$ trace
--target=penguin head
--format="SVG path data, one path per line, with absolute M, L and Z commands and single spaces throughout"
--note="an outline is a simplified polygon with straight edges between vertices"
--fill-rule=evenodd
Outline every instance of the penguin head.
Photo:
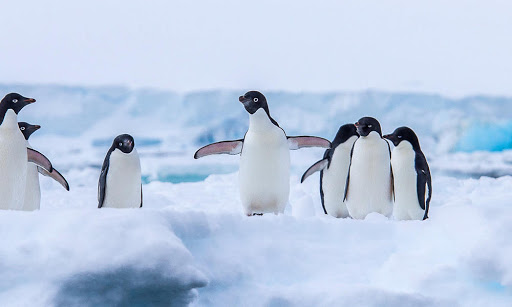
M 36 100 L 32 98 L 27 98 L 17 93 L 10 93 L 5 96 L 0 103 L 0 105 L 4 106 L 7 109 L 12 109 L 17 115 L 21 109 L 27 105 L 35 102 Z
M 128 134 L 124 134 L 117 136 L 114 140 L 112 145 L 114 149 L 118 149 L 122 151 L 122 152 L 126 154 L 131 153 L 134 148 L 134 140 L 132 136 Z
M 344 143 L 353 136 L 355 136 L 359 137 L 358 133 L 357 132 L 356 126 L 352 124 L 345 124 L 340 127 L 332 143 L 332 148 L 336 147 L 336 146 Z
M 239 101 L 242 103 L 249 114 L 253 114 L 255 113 L 261 108 L 265 110 L 268 115 L 269 113 L 267 101 L 264 95 L 257 91 L 250 91 L 245 94 L 244 95 L 239 97 Z
M 369 135 L 372 131 L 376 132 L 382 137 L 381 127 L 379 122 L 374 118 L 370 117 L 364 117 L 354 124 L 357 129 L 357 131 L 360 136 L 365 137 Z
M 419 141 L 414 131 L 411 129 L 407 127 L 398 127 L 392 134 L 384 135 L 383 137 L 390 140 L 394 145 L 395 147 L 399 145 L 402 141 L 407 141 L 411 144 L 414 149 L 420 149 Z
M 42 127 L 38 125 L 32 125 L 28 123 L 24 122 L 18 122 L 18 125 L 20 130 L 23 134 L 26 140 L 28 140 L 32 133 L 33 133 Z

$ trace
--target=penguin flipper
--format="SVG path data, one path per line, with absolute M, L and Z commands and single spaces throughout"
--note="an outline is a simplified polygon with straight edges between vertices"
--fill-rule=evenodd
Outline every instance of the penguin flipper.
M 51 162 L 44 155 L 37 151 L 30 148 L 27 148 L 28 163 L 29 162 L 31 162 L 43 168 L 49 172 L 52 172 L 53 168 Z
M 238 140 L 230 141 L 224 141 L 210 144 L 203 147 L 198 150 L 194 155 L 194 159 L 198 159 L 208 155 L 223 154 L 236 155 L 241 153 L 243 145 L 243 139 Z
M 432 192 L 431 173 L 426 159 L 422 153 L 421 155 L 417 155 L 416 159 L 417 159 L 416 163 L 417 181 L 417 189 L 418 201 L 421 207 L 425 212 L 423 219 L 424 220 L 428 218 L 428 214 Z M 427 194 L 427 200 L 424 199 Z M 427 193 L 426 188 L 429 188 Z
M 355 145 L 355 141 L 354 144 L 352 146 L 350 154 L 350 159 L 348 171 L 345 188 L 345 191 L 343 201 L 344 202 L 346 201 L 348 197 L 350 177 L 351 166 L 352 160 Z
M 55 169 L 54 169 L 50 172 L 43 168 L 38 166 L 38 172 L 43 175 L 49 177 L 53 179 L 59 183 L 68 191 L 70 190 L 69 185 L 66 179 Z
M 327 148 L 327 149 L 331 148 L 331 142 L 323 138 L 312 136 L 294 136 L 292 137 L 288 136 L 287 139 L 288 139 L 289 149 L 292 150 L 296 150 L 301 148 L 316 147 Z
M 329 161 L 327 158 L 319 161 L 312 165 L 303 175 L 301 179 L 301 183 L 303 183 L 307 177 L 308 178 L 311 175 L 318 171 L 320 171 L 326 168 L 329 163 Z
M 141 185 L 141 197 L 140 208 L 142 208 L 143 204 L 143 197 L 142 184 Z
M 393 201 L 393 203 L 396 199 L 395 197 L 394 186 L 394 175 L 392 165 L 390 160 L 390 195 L 389 199 Z M 388 148 L 390 159 L 392 154 L 391 149 L 389 142 L 385 139 L 384 139 L 388 147 Z
M 98 208 L 102 208 L 105 199 L 107 175 L 109 167 L 110 156 L 114 149 L 112 146 L 107 153 L 107 154 L 104 160 L 101 171 L 98 184 Z

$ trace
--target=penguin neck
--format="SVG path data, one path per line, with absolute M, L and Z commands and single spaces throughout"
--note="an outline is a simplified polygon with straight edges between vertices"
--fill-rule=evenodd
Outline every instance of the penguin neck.
M 249 118 L 249 130 L 254 131 L 266 131 L 274 128 L 279 127 L 277 124 L 264 109 L 260 108 L 255 113 L 250 115 Z
M 374 141 L 381 140 L 382 138 L 378 132 L 374 131 L 372 131 L 367 136 L 363 136 L 359 137 L 363 140 L 368 141 Z
M 15 110 L 9 109 L 5 110 L 3 114 L 2 115 L 1 105 L 0 107 L 0 115 L 2 120 L 0 124 L 0 127 L 4 128 L 17 129 L 19 132 L 19 128 L 17 120 L 17 114 L 13 111 Z
M 401 141 L 399 145 L 395 147 L 395 150 L 400 151 L 406 151 L 410 150 L 411 151 L 415 151 L 411 143 L 407 141 Z
M 343 138 L 336 138 L 332 143 L 332 148 L 336 148 L 339 146 L 352 148 L 354 142 L 357 140 L 358 136 L 354 135 L 353 135 L 348 138 L 343 140 Z
M 13 109 L 8 108 L 7 104 L 5 103 L 0 103 L 0 125 L 2 125 L 4 120 L 5 120 L 7 114 L 10 111 L 16 115 L 16 114 Z
M 353 146 L 354 142 L 359 138 L 356 136 L 352 136 L 342 143 L 333 144 L 332 147 L 335 148 L 340 148 L 347 149 L 351 150 Z

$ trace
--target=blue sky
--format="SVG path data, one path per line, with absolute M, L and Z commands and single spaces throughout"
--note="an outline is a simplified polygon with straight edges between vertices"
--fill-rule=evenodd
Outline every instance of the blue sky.
M 0 83 L 52 83 L 76 85 L 100 85 L 113 84 L 187 91 L 218 88 L 305 91 L 360 90 L 369 89 L 433 92 L 454 96 L 484 94 L 512 96 L 512 38 L 512 3 L 508 1 L 360 1 L 108 1 L 92 0 L 79 3 L 68 1 L 43 1 L 27 0 L 0 4 L 2 25 L 0 45 Z

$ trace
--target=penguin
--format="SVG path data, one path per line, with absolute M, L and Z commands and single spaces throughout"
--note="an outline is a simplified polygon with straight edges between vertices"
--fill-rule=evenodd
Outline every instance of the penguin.
M 340 127 L 332 143 L 332 148 L 326 150 L 322 159 L 311 166 L 302 177 L 301 182 L 302 184 L 307 177 L 320 170 L 320 193 L 322 206 L 325 214 L 328 214 L 337 218 L 345 218 L 349 217 L 348 210 L 343 200 L 345 193 L 346 183 L 350 162 L 351 151 L 354 143 L 359 138 L 355 125 L 351 124 L 347 124 Z
M 106 155 L 101 171 L 98 187 L 98 208 L 108 207 L 115 208 L 140 208 L 143 204 L 141 177 L 141 169 L 139 156 L 136 149 L 133 137 L 127 134 L 121 134 L 115 138 L 111 146 Z
M 390 159 L 391 153 L 390 146 L 386 140 L 382 138 L 382 135 L 380 123 L 374 118 L 370 117 L 362 117 L 355 125 L 360 136 L 354 144 L 352 149 L 351 160 L 344 197 L 348 211 L 351 217 L 355 219 L 363 219 L 370 213 L 377 212 L 388 217 L 392 214 L 393 180 Z
M 17 115 L 26 105 L 36 102 L 34 98 L 27 98 L 17 93 L 9 93 L 0 102 L 0 205 L 0 209 L 9 209 L 20 210 L 24 203 L 26 185 L 27 169 L 27 161 L 35 163 L 50 172 L 53 170 L 51 163 L 44 155 L 33 149 L 27 148 L 25 139 L 18 126 Z
M 393 143 L 395 147 L 392 152 L 391 159 L 391 163 L 393 171 L 394 181 L 395 201 L 393 211 L 393 217 L 397 220 L 424 220 L 428 218 L 429 209 L 432 192 L 431 173 L 426 159 L 421 149 L 418 138 L 413 130 L 407 127 L 399 127 L 391 134 L 385 135 L 384 138 L 388 139 Z
M 263 94 L 257 91 L 250 91 L 239 97 L 239 101 L 249 114 L 249 127 L 243 139 L 214 143 L 200 148 L 194 155 L 195 159 L 214 154 L 226 154 L 235 155 L 240 154 L 239 183 L 240 197 L 244 213 L 249 216 L 270 213 L 278 214 L 283 213 L 289 199 L 290 181 L 290 155 L 289 151 L 307 147 L 317 147 L 330 148 L 331 144 L 328 140 L 319 137 L 305 136 L 289 137 L 285 132 L 271 116 L 266 98 Z
M 21 209 L 25 211 L 32 211 L 40 209 L 40 199 L 41 197 L 39 179 L 39 173 L 49 177 L 55 180 L 63 186 L 69 192 L 69 185 L 65 178 L 54 168 L 51 173 L 43 168 L 32 163 L 28 163 L 27 170 L 27 174 L 24 204 Z M 39 125 L 34 125 L 24 122 L 19 122 L 18 125 L 20 130 L 25 138 L 27 148 L 31 148 L 31 147 L 28 141 L 29 137 L 36 131 L 41 128 Z

